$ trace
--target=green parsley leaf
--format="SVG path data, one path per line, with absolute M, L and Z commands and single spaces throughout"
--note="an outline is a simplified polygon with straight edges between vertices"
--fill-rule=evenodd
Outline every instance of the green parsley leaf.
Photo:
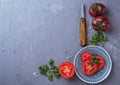
M 55 69 L 54 68 L 53 73 L 58 73 L 58 71 L 59 70 Z
M 57 79 L 61 78 L 60 77 L 60 76 L 59 72 L 58 72 L 54 74 Z
M 90 40 L 91 45 L 96 45 L 97 44 L 97 40 Z
M 47 72 L 49 68 L 46 63 L 45 65 L 41 66 L 38 67 L 39 70 L 42 75 L 46 75 Z
M 54 60 L 52 59 L 49 60 L 49 65 L 52 66 L 54 66 Z
M 93 56 L 90 61 L 90 64 L 93 65 L 95 63 L 99 63 L 99 61 Z
M 42 66 L 39 66 L 38 68 L 41 74 L 45 74 L 45 72 Z
M 94 34 L 93 35 L 91 41 L 90 39 L 90 44 L 93 45 L 95 45 L 99 43 L 103 44 L 104 47 L 104 42 L 107 41 L 107 36 L 105 36 L 102 32 L 98 32 Z
M 48 79 L 51 81 L 53 81 L 53 76 L 50 72 L 48 75 Z
M 106 37 L 105 35 L 103 40 L 106 41 L 107 41 L 107 35 Z
M 44 65 L 40 66 L 38 68 L 41 74 L 47 76 L 48 77 L 48 80 L 53 81 L 53 78 L 54 76 L 58 79 L 58 78 L 60 78 L 60 75 L 58 71 L 58 67 L 57 66 L 55 66 L 55 64 L 54 64 L 54 60 L 52 59 L 49 60 L 49 66 L 47 64 L 44 64 Z M 54 75 L 54 76 L 53 75 Z
M 52 65 L 54 66 L 51 66 L 51 69 L 55 69 L 56 66 Z

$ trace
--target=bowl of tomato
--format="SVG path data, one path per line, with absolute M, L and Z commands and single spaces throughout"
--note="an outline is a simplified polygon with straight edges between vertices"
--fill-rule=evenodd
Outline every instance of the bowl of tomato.
M 94 84 L 99 83 L 106 79 L 109 75 L 111 71 L 112 67 L 112 61 L 110 56 L 108 52 L 103 48 L 99 46 L 98 46 L 91 45 L 87 46 L 78 51 L 79 52 L 75 55 L 74 62 L 75 72 L 78 77 L 79 78 L 83 81 L 90 84 Z

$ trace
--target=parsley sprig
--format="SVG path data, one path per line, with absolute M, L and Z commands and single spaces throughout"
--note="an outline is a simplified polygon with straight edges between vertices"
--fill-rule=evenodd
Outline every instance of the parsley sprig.
M 99 61 L 93 56 L 90 61 L 90 64 L 93 65 L 95 63 L 99 63 Z
M 98 32 L 94 34 L 93 35 L 91 40 L 90 41 L 91 46 L 92 45 L 96 45 L 96 44 L 100 43 L 104 46 L 105 41 L 107 41 L 107 36 L 105 36 L 102 32 Z
M 49 79 L 47 80 L 53 81 L 53 77 L 55 76 L 58 80 L 60 77 L 60 75 L 58 71 L 58 67 L 56 65 L 55 67 L 54 61 L 55 60 L 51 59 L 49 61 L 49 67 L 47 64 L 43 65 L 42 65 L 38 67 L 40 74 L 45 76 Z

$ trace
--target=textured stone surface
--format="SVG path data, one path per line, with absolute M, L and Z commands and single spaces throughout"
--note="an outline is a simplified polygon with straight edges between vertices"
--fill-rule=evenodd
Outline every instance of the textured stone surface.
M 73 57 L 77 52 L 78 50 L 82 48 L 79 44 L 79 30 L 80 10 L 80 6 L 81 0 L 1 0 L 0 3 L 0 85 L 89 85 L 79 80 L 76 75 L 73 79 L 67 80 L 62 78 L 58 80 L 56 78 L 51 84 L 46 77 L 40 75 L 37 69 L 39 65 L 47 63 L 50 58 L 54 58 L 55 61 L 57 65 L 64 61 L 73 61 L 73 58 L 69 58 L 69 57 Z M 105 45 L 105 49 L 110 53 L 113 61 L 113 67 L 112 71 L 110 75 L 106 80 L 101 83 L 96 85 L 118 85 L 120 82 L 119 78 L 120 74 L 119 72 L 120 70 L 120 48 L 119 50 L 120 44 L 120 37 L 119 39 L 120 33 L 120 17 L 119 19 L 120 13 L 120 5 L 119 7 L 120 0 L 83 0 L 83 1 L 86 5 L 86 18 L 87 22 L 88 38 L 88 43 L 89 41 L 91 36 L 95 31 L 91 29 L 90 24 L 91 19 L 92 19 L 88 14 L 87 10 L 90 5 L 94 2 L 101 2 L 105 4 L 108 10 L 107 14 L 106 15 L 110 21 L 111 22 L 111 26 L 110 30 L 105 33 L 105 34 L 109 36 L 109 40 L 108 41 Z

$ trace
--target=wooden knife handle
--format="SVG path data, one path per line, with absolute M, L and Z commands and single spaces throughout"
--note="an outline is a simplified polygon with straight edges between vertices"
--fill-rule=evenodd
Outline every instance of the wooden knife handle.
M 86 37 L 86 31 L 85 20 L 86 19 L 82 18 L 80 20 L 80 44 L 81 46 L 85 46 L 87 44 Z

